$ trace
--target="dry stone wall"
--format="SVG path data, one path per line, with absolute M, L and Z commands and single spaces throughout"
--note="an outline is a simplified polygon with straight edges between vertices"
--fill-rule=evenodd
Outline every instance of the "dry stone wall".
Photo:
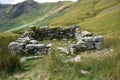
M 18 38 L 16 41 L 12 42 L 8 45 L 8 48 L 11 49 L 12 53 L 16 53 L 25 52 L 27 54 L 32 53 L 36 54 L 49 53 L 53 45 L 51 44 L 40 44 L 37 42 L 42 40 L 46 40 L 50 39 L 48 40 L 56 39 L 58 40 L 66 38 L 64 39 L 74 39 L 72 38 L 76 39 L 77 43 L 71 45 L 66 48 L 59 47 L 58 49 L 67 54 L 71 53 L 72 54 L 76 53 L 78 51 L 83 51 L 91 49 L 95 49 L 99 50 L 102 49 L 103 36 L 96 36 L 91 33 L 92 32 L 85 31 L 81 31 L 80 28 L 81 27 L 75 26 L 72 27 L 67 29 L 64 29 L 60 27 L 55 28 L 51 28 L 49 29 L 48 27 L 40 28 L 32 27 L 31 30 L 25 32 L 22 36 L 23 37 Z

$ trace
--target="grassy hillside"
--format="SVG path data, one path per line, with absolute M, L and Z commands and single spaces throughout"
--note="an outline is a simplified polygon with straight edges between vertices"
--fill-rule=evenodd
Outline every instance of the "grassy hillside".
M 89 17 L 91 21 L 92 20 L 95 20 L 90 18 L 92 18 L 98 15 L 99 15 L 99 13 L 106 9 L 108 9 L 116 5 L 118 6 L 114 8 L 111 12 L 113 12 L 117 10 L 118 11 L 120 10 L 119 6 L 120 7 L 119 2 L 120 4 L 120 1 L 118 0 L 112 0 L 108 2 L 107 0 L 100 0 L 102 1 L 96 0 L 89 0 L 87 1 L 81 0 L 73 5 L 76 6 L 70 11 L 69 11 L 64 15 L 58 18 L 54 19 L 52 20 L 54 21 L 51 21 L 50 25 L 64 25 L 62 26 L 66 25 L 79 24 L 80 24 L 80 23 L 88 21 Z M 110 16 L 106 14 L 106 15 L 103 16 Z
M 10 33 L 0 33 L 0 80 L 3 80 L 4 77 L 5 79 L 8 75 L 14 73 L 12 72 L 16 72 L 20 70 L 21 68 L 22 70 L 21 66 L 22 68 L 20 61 L 19 62 L 20 58 L 19 56 L 14 56 L 10 54 L 10 50 L 8 48 L 8 44 L 12 41 L 16 40 L 19 36 L 18 34 L 14 34 L 9 32 Z
M 83 0 L 79 0 L 79 1 L 74 3 L 72 2 L 66 2 L 48 3 L 39 3 L 32 1 L 27 1 L 11 6 L 7 7 L 7 10 L 6 8 L 4 12 L 2 8 L 1 11 L 5 13 L 6 10 L 7 17 L 0 17 L 0 18 L 2 21 L 0 23 L 0 31 L 8 31 L 23 30 L 27 28 L 28 28 L 28 26 L 33 24 L 37 25 L 41 25 L 60 26 L 66 26 L 76 24 L 80 25 L 83 29 L 85 25 L 83 25 L 92 21 L 99 20 L 101 17 L 106 16 L 106 17 L 113 14 L 113 13 L 117 16 L 119 15 L 117 14 L 120 9 L 120 1 L 118 0 L 110 0 L 112 1 L 104 0 L 100 0 L 102 1 L 96 0 L 89 0 L 85 1 Z M 114 17 L 114 21 L 110 24 L 114 24 L 116 17 Z M 89 25 L 86 27 L 91 26 L 93 25 Z M 109 21 L 107 22 L 110 22 L 110 20 L 108 19 Z M 108 24 L 111 26 L 113 25 Z M 97 20 L 96 18 L 97 16 Z M 30 6 L 31 5 L 33 6 Z
M 119 80 L 120 76 L 119 77 L 120 71 L 120 63 L 119 65 L 120 59 L 120 54 L 118 52 L 119 48 L 120 47 L 116 47 L 115 51 L 110 51 L 111 48 L 107 48 L 108 50 L 107 52 L 103 52 L 99 53 L 99 51 L 92 51 L 80 52 L 77 54 L 81 55 L 82 59 L 82 61 L 77 63 L 64 63 L 64 61 L 72 58 L 76 56 L 75 55 L 71 55 L 67 56 L 68 55 L 63 54 L 57 50 L 53 50 L 51 54 L 52 55 L 41 55 L 42 58 L 34 60 L 29 60 L 24 64 L 25 66 L 26 71 L 25 72 L 21 72 L 13 75 L 14 76 L 10 76 L 8 80 L 22 80 L 26 79 L 35 80 L 54 80 L 111 80 Z M 44 41 L 40 43 L 53 43 L 54 45 L 54 47 L 61 46 L 65 46 L 70 44 L 64 41 Z M 90 72 L 89 74 L 85 75 L 80 73 L 81 70 L 86 70 Z M 114 43 L 117 43 L 117 46 L 120 44 L 120 41 L 114 41 Z M 106 48 L 108 46 L 111 46 L 111 43 L 106 43 L 107 46 L 104 46 Z M 64 45 L 61 45 L 62 44 Z
M 75 57 L 75 55 L 70 55 L 68 56 L 62 53 L 55 49 L 53 50 L 52 51 L 51 55 L 41 55 L 43 58 L 33 60 L 29 60 L 24 63 L 24 68 L 26 71 L 17 72 L 10 75 L 8 73 L 7 77 L 6 74 L 1 75 L 1 71 L 0 74 L 0 80 L 7 80 L 5 79 L 12 80 L 27 80 L 25 79 L 34 80 L 119 80 L 120 78 L 120 45 L 120 36 L 119 38 L 120 32 L 120 25 L 119 20 L 120 22 L 120 15 L 119 17 L 120 11 L 120 1 L 118 0 L 79 0 L 79 2 L 75 3 L 70 3 L 66 2 L 66 4 L 58 5 L 53 8 L 48 8 L 52 10 L 47 12 L 47 10 L 45 16 L 36 17 L 35 20 L 33 19 L 32 23 L 29 21 L 31 25 L 33 22 L 34 24 L 43 25 L 47 24 L 51 26 L 66 26 L 75 24 L 80 25 L 82 29 L 90 31 L 96 34 L 102 35 L 104 36 L 103 51 L 99 51 L 93 50 L 91 51 L 79 52 L 76 54 L 81 55 L 82 59 L 82 61 L 78 63 L 64 63 L 65 60 Z M 5 53 L 4 50 L 6 50 L 9 43 L 9 42 L 13 41 L 19 36 L 18 34 L 8 33 L 0 33 L 0 48 L 1 46 L 0 54 Z M 53 49 L 54 48 L 61 46 L 65 47 L 71 44 L 69 42 L 61 41 L 52 41 L 46 40 L 48 41 L 43 41 L 39 43 L 45 43 L 45 44 L 49 43 L 53 43 L 54 45 Z M 17 30 L 22 28 L 24 30 L 27 25 L 28 22 L 23 20 L 25 16 L 27 15 L 23 14 L 19 17 L 14 20 L 22 21 L 22 19 L 24 24 L 23 26 L 21 22 L 21 27 L 13 28 L 9 31 L 13 30 Z M 85 70 L 90 72 L 86 75 L 80 73 L 81 70 Z M 12 57 L 7 59 L 8 62 L 14 57 Z M 1 58 L 0 59 L 5 59 L 6 59 L 5 56 Z M 26 19 L 31 20 L 29 17 Z M 72 41 L 70 42 L 74 43 L 76 42 Z M 47 5 L 50 3 L 46 3 Z M 7 60 L 5 60 L 2 62 L 6 61 Z M 10 64 L 9 63 L 5 63 L 8 64 Z M 17 21 L 16 24 L 17 26 Z M 18 58 L 16 61 L 17 62 Z
M 39 3 L 32 1 L 25 1 L 14 5 L 8 6 L 6 7 L 8 8 L 3 11 L 3 10 L 1 7 L 0 9 L 3 14 L 3 12 L 6 14 L 2 15 L 1 14 L 0 20 L 3 20 L 0 23 L 0 31 L 10 31 L 22 29 L 26 28 L 30 25 L 34 24 L 38 24 L 42 25 L 41 24 L 40 20 L 41 21 L 47 17 L 51 15 L 56 13 L 61 10 L 73 3 L 74 2 L 64 2 L 48 3 Z M 7 5 L 3 5 L 3 7 L 5 6 Z M 5 11 L 7 12 L 4 12 Z

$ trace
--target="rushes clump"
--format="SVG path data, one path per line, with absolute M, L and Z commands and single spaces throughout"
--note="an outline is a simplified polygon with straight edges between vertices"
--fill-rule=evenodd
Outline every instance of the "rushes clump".
M 20 69 L 21 66 L 20 59 L 18 56 L 14 56 L 12 55 L 7 51 L 0 51 L 0 72 L 11 73 L 15 71 Z

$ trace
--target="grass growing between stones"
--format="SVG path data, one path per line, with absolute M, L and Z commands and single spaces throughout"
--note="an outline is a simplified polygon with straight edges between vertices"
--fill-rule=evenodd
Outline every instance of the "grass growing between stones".
M 26 67 L 24 67 L 28 69 L 28 70 L 24 72 L 18 73 L 12 76 L 10 76 L 8 80 L 22 80 L 26 79 L 31 80 L 119 80 L 120 76 L 120 56 L 119 49 L 118 45 L 120 44 L 118 41 L 111 38 L 110 39 L 108 38 L 109 41 L 105 41 L 104 48 L 106 48 L 109 50 L 105 52 L 93 50 L 94 51 L 89 50 L 91 51 L 80 52 L 77 54 L 81 55 L 82 59 L 82 61 L 77 63 L 73 63 L 69 62 L 68 63 L 64 63 L 64 61 L 72 58 L 76 56 L 74 55 L 70 55 L 68 56 L 55 49 L 53 51 L 52 49 L 51 55 L 40 55 L 44 58 L 42 58 L 35 60 L 30 60 L 25 63 Z M 50 42 L 54 44 L 54 46 L 62 45 L 63 47 L 65 43 L 68 45 L 70 44 L 64 41 L 52 41 Z M 84 74 L 80 73 L 81 70 L 85 70 L 89 72 L 89 74 Z M 110 51 L 111 47 L 111 45 L 114 50 L 115 51 Z M 50 41 L 44 41 L 41 43 L 46 43 Z

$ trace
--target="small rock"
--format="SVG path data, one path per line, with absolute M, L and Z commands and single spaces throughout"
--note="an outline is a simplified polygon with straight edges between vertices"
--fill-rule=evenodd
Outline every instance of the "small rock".
M 68 62 L 81 62 L 81 57 L 82 56 L 78 55 L 77 56 L 69 60 L 64 61 L 65 63 Z
M 53 41 L 57 41 L 57 39 L 52 39 Z
M 23 57 L 20 59 L 20 63 L 24 63 L 27 59 L 27 57 Z
M 30 32 L 29 31 L 25 31 L 25 33 L 21 36 L 24 37 L 29 37 L 30 36 Z
M 89 74 L 89 72 L 84 70 L 81 70 L 80 73 L 82 74 L 86 74 L 84 75 Z
M 45 46 L 47 47 L 52 47 L 53 45 L 54 44 L 50 43 Z
M 39 42 L 36 40 L 35 40 L 28 41 L 32 44 L 37 44 Z
M 83 36 L 87 36 L 92 35 L 92 33 L 87 31 L 82 31 L 81 34 Z
M 58 49 L 62 52 L 67 54 L 68 55 L 69 54 L 69 50 L 66 48 L 60 47 L 56 48 Z
M 113 50 L 115 49 L 110 49 L 111 52 L 115 51 Z

